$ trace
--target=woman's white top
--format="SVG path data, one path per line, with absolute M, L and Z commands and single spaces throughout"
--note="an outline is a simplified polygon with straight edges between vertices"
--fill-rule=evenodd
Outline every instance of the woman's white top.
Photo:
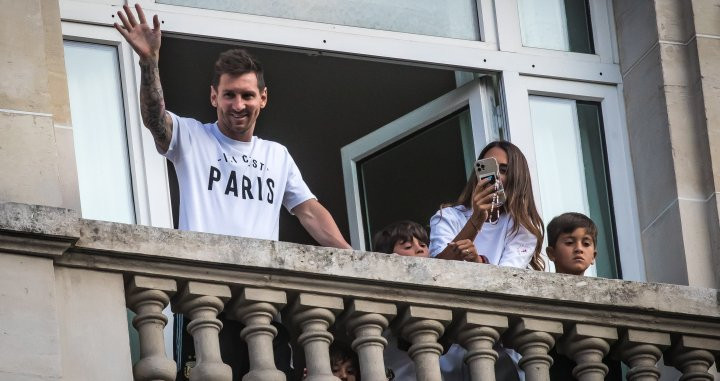
M 496 224 L 485 222 L 474 241 L 478 254 L 486 256 L 491 264 L 519 268 L 527 268 L 531 260 L 538 239 L 521 225 L 516 233 L 512 233 L 514 221 L 507 213 L 502 213 Z M 430 256 L 435 257 L 446 248 L 448 243 L 452 242 L 468 221 L 472 214 L 472 210 L 462 206 L 441 208 L 430 220 Z

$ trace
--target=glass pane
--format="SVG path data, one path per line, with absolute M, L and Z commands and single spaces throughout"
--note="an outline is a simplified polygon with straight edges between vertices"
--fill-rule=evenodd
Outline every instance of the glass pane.
M 366 247 L 371 248 L 370 240 L 373 234 L 387 225 L 398 220 L 411 220 L 427 227 L 430 218 L 438 209 L 441 203 L 456 200 L 459 191 L 466 183 L 463 143 L 461 135 L 464 120 L 469 118 L 469 111 L 465 109 L 423 130 L 372 156 L 359 163 L 360 178 L 366 235 Z
M 476 0 L 448 0 L 444 1 L 426 0 L 397 0 L 393 1 L 377 0 L 245 0 L 241 1 L 227 0 L 156 0 L 160 3 L 257 15 L 358 27 L 469 40 L 480 40 L 480 35 Z
M 134 207 L 125 124 L 122 89 L 120 83 L 120 76 L 117 51 L 115 47 L 103 45 L 65 41 L 64 45 L 66 69 L 70 99 L 70 103 L 82 214 L 84 218 L 126 223 L 135 223 Z
M 546 224 L 554 217 L 566 212 L 579 212 L 591 217 L 598 227 L 597 257 L 596 264 L 586 271 L 586 275 L 593 276 L 598 275 L 612 278 L 618 276 L 610 199 L 607 180 L 600 108 L 598 103 L 583 103 L 570 100 L 536 96 L 530 96 L 531 119 L 536 155 L 539 189 L 541 197 L 542 217 Z
M 524 46 L 583 53 L 594 53 L 594 49 L 591 28 L 590 15 L 587 0 L 518 0 L 518 4 L 522 36 L 522 42 Z

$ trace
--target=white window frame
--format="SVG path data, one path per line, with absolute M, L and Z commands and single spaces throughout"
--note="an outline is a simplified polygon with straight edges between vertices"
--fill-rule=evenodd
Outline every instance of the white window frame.
M 216 41 L 235 41 L 248 45 L 273 46 L 279 49 L 310 51 L 323 55 L 344 56 L 379 61 L 404 62 L 445 69 L 478 72 L 502 72 L 502 87 L 509 135 L 535 162 L 531 135 L 520 132 L 530 128 L 528 94 L 554 94 L 559 97 L 598 100 L 602 103 L 606 137 L 612 150 L 623 151 L 620 156 L 607 152 L 610 160 L 615 213 L 624 279 L 645 280 L 644 265 L 639 233 L 632 169 L 630 164 L 621 91 L 622 78 L 617 58 L 611 0 L 591 0 L 590 4 L 596 55 L 522 47 L 517 0 L 477 0 L 481 35 L 485 41 L 471 41 L 361 28 L 158 4 L 151 0 L 139 0 L 149 19 L 155 14 L 162 20 L 162 32 L 180 37 Z M 143 139 L 137 139 L 140 124 L 137 109 L 137 91 L 126 91 L 126 104 L 132 136 L 133 171 L 140 171 L 137 162 L 145 163 L 145 177 L 134 175 L 133 179 L 144 178 L 149 182 L 134 189 L 144 189 L 147 204 L 138 203 L 148 210 L 149 219 L 157 227 L 155 215 L 170 216 L 169 195 L 155 196 L 150 182 L 160 182 L 167 189 L 165 162 L 156 152 L 147 132 L 142 130 Z M 121 46 L 123 74 L 133 74 L 137 90 L 139 67 L 128 62 L 138 60 L 111 25 L 118 20 L 115 15 L 123 1 L 117 0 L 59 0 L 60 12 L 64 27 L 66 23 L 77 25 L 91 24 L 104 29 L 101 39 Z M 78 33 L 81 38 L 99 39 L 98 35 Z M 136 141 L 143 142 L 141 148 L 134 145 Z M 134 88 L 127 82 L 124 89 Z M 351 218 L 350 225 L 358 223 Z M 138 218 L 141 223 L 148 219 Z M 156 165 L 154 159 L 162 161 Z
M 62 22 L 63 39 L 112 46 L 117 48 L 123 98 L 123 103 L 126 128 L 135 214 L 137 224 L 168 228 L 173 228 L 170 196 L 168 184 L 166 161 L 156 150 L 152 136 L 148 130 L 143 127 L 140 115 L 138 94 L 139 86 L 139 73 L 138 58 L 129 45 L 114 28 L 95 25 L 66 22 Z M 102 128 L 102 120 L 99 118 L 97 128 Z
M 615 40 L 612 4 L 611 0 L 589 0 L 589 6 L 595 50 L 594 54 L 579 53 L 523 46 L 518 4 L 518 0 L 495 0 L 497 19 L 506 21 L 498 24 L 498 41 L 500 50 L 511 52 L 517 52 L 535 55 L 554 57 L 562 57 L 573 60 L 604 63 L 618 63 Z
M 345 146 L 341 150 L 341 155 L 351 242 L 353 248 L 365 251 L 365 227 L 362 214 L 360 185 L 358 181 L 358 162 L 364 159 L 404 138 L 429 126 L 451 114 L 465 107 L 469 108 L 471 124 L 473 149 L 475 158 L 486 144 L 491 133 L 492 124 L 486 111 L 486 105 L 482 102 L 490 98 L 484 93 L 488 90 L 482 86 L 480 79 L 475 79 L 462 86 L 445 94 L 378 129 Z
M 638 281 L 646 280 L 634 179 L 623 105 L 622 87 L 525 76 L 510 72 L 504 72 L 502 80 L 506 96 L 507 107 L 508 129 L 511 141 L 525 153 L 531 173 L 535 200 L 541 200 L 537 176 L 537 166 L 530 112 L 529 95 L 537 95 L 585 101 L 600 102 L 607 153 L 606 153 L 613 203 L 613 211 L 623 279 Z M 542 204 L 538 202 L 539 209 Z
M 604 52 L 602 56 L 528 48 L 514 48 L 507 41 L 512 40 L 511 32 L 520 36 L 517 6 L 511 13 L 505 0 L 478 0 L 478 11 L 482 10 L 481 33 L 487 41 L 472 41 L 293 20 L 159 4 L 151 0 L 139 0 L 149 18 L 156 13 L 163 22 L 162 31 L 180 36 L 233 41 L 283 48 L 310 50 L 327 55 L 347 55 L 377 60 L 403 61 L 420 63 L 431 66 L 464 68 L 476 71 L 516 71 L 523 74 L 603 83 L 620 84 L 622 77 L 618 66 L 611 57 L 608 61 Z M 107 0 L 108 4 L 75 0 L 60 0 L 60 11 L 62 20 L 110 26 L 118 18 L 113 16 L 120 7 L 110 4 L 119 2 Z M 609 0 L 593 0 L 601 5 L 592 6 L 600 19 L 609 20 L 610 11 Z M 609 31 L 593 35 L 611 42 L 612 36 Z M 513 32 L 506 17 L 517 20 L 517 31 Z

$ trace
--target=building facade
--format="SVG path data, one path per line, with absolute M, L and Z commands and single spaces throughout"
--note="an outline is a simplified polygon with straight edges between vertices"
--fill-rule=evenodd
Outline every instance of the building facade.
M 720 3 L 715 0 L 672 1 L 534 1 L 368 2 L 298 1 L 286 3 L 172 0 L 139 1 L 148 14 L 159 14 L 164 34 L 160 68 L 169 110 L 209 122 L 215 117 L 208 101 L 210 68 L 218 52 L 233 46 L 247 47 L 266 64 L 270 105 L 259 121 L 258 134 L 288 146 L 311 188 L 326 205 L 356 249 L 369 250 L 371 233 L 395 219 L 412 219 L 425 223 L 437 206 L 456 197 L 478 152 L 492 139 L 508 139 L 520 147 L 529 161 L 535 198 L 545 221 L 566 210 L 583 211 L 600 223 L 600 249 L 596 271 L 600 277 L 717 289 L 720 285 L 720 96 Z M 171 228 L 177 199 L 173 170 L 157 152 L 139 117 L 137 56 L 112 26 L 123 1 L 105 0 L 2 1 L 2 80 L 0 95 L 0 136 L 1 200 L 78 210 L 84 218 Z M 282 216 L 282 241 L 312 243 L 293 218 Z M 45 264 L 32 269 L 43 280 L 43 271 L 54 271 Z

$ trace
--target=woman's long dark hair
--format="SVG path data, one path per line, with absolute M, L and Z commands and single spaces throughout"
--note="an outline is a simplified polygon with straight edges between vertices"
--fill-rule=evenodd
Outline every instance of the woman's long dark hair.
M 503 208 L 515 222 L 510 234 L 517 234 L 521 225 L 535 236 L 537 241 L 530 264 L 534 270 L 544 270 L 545 264 L 540 254 L 544 237 L 544 225 L 535 205 L 529 169 L 526 159 L 518 147 L 507 141 L 495 141 L 488 144 L 479 154 L 478 159 L 483 158 L 490 149 L 497 147 L 505 151 L 508 157 L 508 165 L 505 182 L 503 184 L 506 195 L 506 201 Z M 456 202 L 445 206 L 457 206 L 462 205 L 469 209 L 471 208 L 472 194 L 478 182 L 475 172 L 472 171 L 470 178 Z

